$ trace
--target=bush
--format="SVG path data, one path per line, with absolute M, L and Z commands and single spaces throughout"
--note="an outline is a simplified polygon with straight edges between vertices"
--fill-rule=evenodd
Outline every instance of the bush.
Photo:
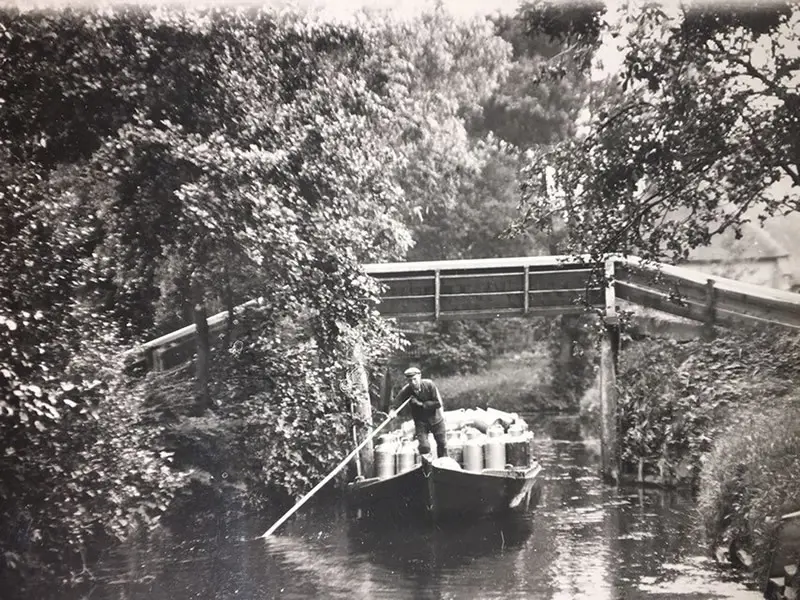
M 491 407 L 508 411 L 536 411 L 563 410 L 567 408 L 562 398 L 553 396 L 549 383 L 550 361 L 546 354 L 525 353 L 495 361 L 489 369 L 481 373 L 439 379 L 436 382 L 442 394 L 446 410 L 452 410 L 460 408 Z
M 623 467 L 635 468 L 640 460 L 661 462 L 671 476 L 678 464 L 687 462 L 697 474 L 701 458 L 709 449 L 719 430 L 727 426 L 729 416 L 746 407 L 760 403 L 765 398 L 778 398 L 786 396 L 800 380 L 800 334 L 762 327 L 720 332 L 719 338 L 709 342 L 698 340 L 680 344 L 673 341 L 657 340 L 637 342 L 622 353 L 618 381 L 619 394 L 620 444 Z
M 762 581 L 769 566 L 769 558 L 777 540 L 775 517 L 797 510 L 800 506 L 800 392 L 786 398 L 764 399 L 731 416 L 729 423 L 715 439 L 712 450 L 704 462 L 700 478 L 699 511 L 707 538 L 712 548 L 731 543 L 746 548 L 753 554 L 755 573 Z
M 432 376 L 446 376 L 473 373 L 478 373 L 488 368 L 492 360 L 510 352 L 523 352 L 529 350 L 544 333 L 541 319 L 508 318 L 502 319 L 467 321 L 444 321 L 433 324 L 424 324 L 419 326 L 421 335 L 416 336 L 412 335 L 406 353 L 410 361 L 424 366 L 425 374 Z

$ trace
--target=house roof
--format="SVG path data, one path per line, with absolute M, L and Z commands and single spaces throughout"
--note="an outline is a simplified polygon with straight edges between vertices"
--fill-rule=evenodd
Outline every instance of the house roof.
M 709 245 L 696 248 L 690 253 L 688 262 L 746 262 L 762 260 L 771 260 L 788 257 L 790 252 L 778 237 L 774 234 L 773 219 L 768 219 L 762 228 L 758 216 L 761 211 L 757 208 L 749 210 L 744 216 L 749 221 L 744 223 L 741 229 L 742 237 L 737 239 L 732 227 L 713 237 Z M 799 229 L 795 235 L 800 234 Z M 800 252 L 800 243 L 798 248 Z

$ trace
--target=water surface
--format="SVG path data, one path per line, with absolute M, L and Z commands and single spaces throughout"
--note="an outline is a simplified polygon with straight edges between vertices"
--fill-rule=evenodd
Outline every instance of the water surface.
M 221 523 L 201 531 L 177 531 L 146 543 L 131 544 L 110 556 L 99 572 L 101 579 L 89 598 L 168 600 L 198 599 L 347 598 L 454 599 L 459 598 L 610 599 L 720 599 L 753 600 L 762 598 L 704 556 L 702 541 L 693 526 L 694 504 L 689 493 L 607 487 L 598 478 L 599 446 L 574 417 L 535 419 L 536 449 L 544 468 L 540 500 L 527 514 L 511 518 L 489 519 L 437 528 L 401 521 L 359 521 L 348 518 L 342 505 L 330 502 L 304 509 L 268 540 L 252 541 L 272 524 L 258 519 L 232 526 Z

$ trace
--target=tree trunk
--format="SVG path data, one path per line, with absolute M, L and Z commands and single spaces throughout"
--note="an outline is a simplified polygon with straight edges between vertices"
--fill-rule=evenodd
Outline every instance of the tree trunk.
M 356 428 L 359 443 L 367 437 L 372 429 L 372 410 L 366 366 L 364 362 L 364 355 L 360 343 L 355 343 L 353 350 L 353 363 L 354 367 L 351 373 L 355 397 L 355 416 L 364 424 Z M 374 447 L 371 439 L 360 452 L 359 458 L 361 466 L 361 472 L 366 477 L 372 477 L 374 473 Z

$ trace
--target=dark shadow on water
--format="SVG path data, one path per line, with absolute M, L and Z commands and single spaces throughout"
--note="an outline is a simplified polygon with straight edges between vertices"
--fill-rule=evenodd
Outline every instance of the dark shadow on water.
M 411 520 L 405 521 L 369 519 L 351 520 L 348 525 L 349 548 L 352 555 L 359 555 L 386 568 L 411 574 L 430 569 L 455 569 L 482 557 L 500 555 L 520 547 L 526 542 L 533 532 L 532 515 L 503 515 L 503 516 L 475 518 L 463 521 L 432 524 Z

